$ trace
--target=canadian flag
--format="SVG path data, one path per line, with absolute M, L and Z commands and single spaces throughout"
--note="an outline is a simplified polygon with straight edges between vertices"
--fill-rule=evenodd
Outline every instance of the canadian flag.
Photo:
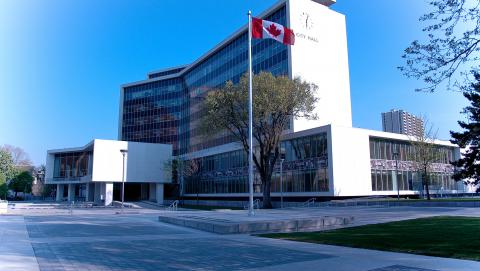
M 256 18 L 252 18 L 252 37 L 254 38 L 261 39 L 270 38 L 278 41 L 284 44 L 289 45 L 294 45 L 295 41 L 295 36 L 293 30 L 283 26 L 277 23 L 264 20 Z

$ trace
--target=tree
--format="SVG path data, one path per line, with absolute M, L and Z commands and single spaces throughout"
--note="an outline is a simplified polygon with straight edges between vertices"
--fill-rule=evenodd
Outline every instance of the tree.
M 304 117 L 308 119 L 317 119 L 317 115 L 312 113 L 317 99 L 314 94 L 319 89 L 316 85 L 302 81 L 299 77 L 292 80 L 285 76 L 274 77 L 271 73 L 262 72 L 253 76 L 253 136 L 257 146 L 254 151 L 253 159 L 256 170 L 259 173 L 263 189 L 263 208 L 272 208 L 270 193 L 271 179 L 275 164 L 281 154 L 278 148 L 282 132 L 287 128 L 289 123 L 292 118 Z M 218 134 L 225 131 L 238 139 L 247 153 L 249 152 L 248 135 L 248 88 L 249 84 L 248 75 L 244 74 L 237 85 L 230 81 L 222 88 L 208 93 L 204 104 L 205 116 L 202 121 L 203 132 L 207 135 Z
M 458 75 L 472 79 L 470 71 L 479 69 L 478 65 L 480 48 L 480 0 L 431 0 L 429 4 L 433 7 L 433 11 L 420 17 L 420 21 L 431 23 L 422 30 L 427 34 L 427 42 L 421 42 L 417 40 L 412 42 L 410 46 L 406 48 L 403 57 L 405 60 L 405 65 L 398 68 L 408 77 L 412 77 L 424 81 L 426 86 L 416 91 L 422 91 L 434 92 L 437 87 L 447 81 L 447 88 L 456 87 L 462 89 L 461 85 L 458 81 Z
M 15 197 L 17 197 L 17 193 L 20 192 L 26 193 L 30 193 L 31 191 L 32 186 L 33 178 L 30 172 L 26 171 L 23 171 L 13 178 L 9 184 L 9 188 L 15 192 Z
M 7 194 L 8 190 L 7 181 L 6 177 L 1 173 L 0 174 L 0 199 L 2 198 L 6 200 L 7 198 Z
M 166 171 L 171 172 L 172 182 L 174 186 L 175 191 L 172 192 L 173 195 L 174 193 L 178 199 L 178 197 L 182 198 L 184 190 L 184 181 L 185 177 L 193 176 L 199 173 L 200 168 L 198 160 L 196 159 L 186 161 L 185 159 L 175 158 L 167 161 L 164 165 Z
M 476 81 L 470 85 L 470 91 L 462 93 L 465 97 L 470 102 L 469 106 L 465 107 L 462 113 L 467 116 L 467 121 L 458 121 L 459 126 L 464 130 L 461 132 L 450 132 L 452 137 L 451 143 L 459 145 L 462 148 L 464 148 L 463 158 L 451 163 L 459 169 L 454 175 L 455 180 L 462 180 L 466 179 L 474 185 L 480 184 L 480 153 L 479 149 L 480 135 L 480 73 L 474 73 Z
M 16 173 L 12 157 L 10 153 L 0 148 L 0 174 L 2 175 L 8 180 L 14 177 Z
M 425 187 L 427 195 L 427 199 L 431 200 L 429 188 L 430 182 L 430 177 L 432 170 L 433 163 L 435 163 L 439 160 L 440 156 L 440 152 L 438 151 L 438 147 L 434 145 L 436 138 L 437 132 L 433 130 L 433 125 L 429 125 L 427 120 L 424 118 L 422 118 L 424 127 L 423 128 L 424 132 L 415 136 L 411 136 L 409 141 L 412 146 L 412 151 L 408 154 L 409 158 L 408 159 L 413 162 L 413 166 L 416 171 L 421 175 L 422 183 Z
M 28 154 L 21 148 L 6 144 L 0 148 L 1 149 L 7 152 L 11 155 L 14 165 L 18 167 L 30 167 L 32 164 Z

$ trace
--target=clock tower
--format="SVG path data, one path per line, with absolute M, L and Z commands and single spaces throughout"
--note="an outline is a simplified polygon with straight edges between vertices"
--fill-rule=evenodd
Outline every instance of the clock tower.
M 346 127 L 352 127 L 349 73 L 346 26 L 345 16 L 333 10 L 328 7 L 336 1 L 318 0 L 287 0 L 288 23 L 295 33 L 295 45 L 289 47 L 290 74 L 292 78 L 299 76 L 303 79 L 316 84 L 318 88 L 317 98 L 319 98 L 315 110 L 319 118 L 315 120 L 298 119 L 293 121 L 293 128 L 295 132 L 330 124 Z

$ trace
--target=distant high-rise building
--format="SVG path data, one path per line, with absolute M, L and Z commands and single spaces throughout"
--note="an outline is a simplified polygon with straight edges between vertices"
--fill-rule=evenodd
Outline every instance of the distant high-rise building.
M 402 110 L 396 110 L 392 109 L 391 111 L 382 113 L 382 125 L 383 131 L 387 132 L 396 133 L 414 136 L 419 136 L 423 135 L 424 131 L 423 124 L 423 120 L 420 118 L 412 114 Z

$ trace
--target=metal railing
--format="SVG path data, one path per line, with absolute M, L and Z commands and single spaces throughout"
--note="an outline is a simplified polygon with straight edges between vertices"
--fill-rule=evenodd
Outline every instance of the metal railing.
M 253 202 L 253 208 L 256 209 L 260 209 L 260 199 L 255 199 Z M 249 209 L 249 205 L 247 202 L 247 205 L 244 205 L 244 210 L 248 210 Z
M 315 205 L 315 198 L 312 198 L 303 203 L 302 207 L 314 207 Z
M 178 209 L 179 200 L 176 200 L 172 202 L 167 209 L 169 211 L 177 211 Z

